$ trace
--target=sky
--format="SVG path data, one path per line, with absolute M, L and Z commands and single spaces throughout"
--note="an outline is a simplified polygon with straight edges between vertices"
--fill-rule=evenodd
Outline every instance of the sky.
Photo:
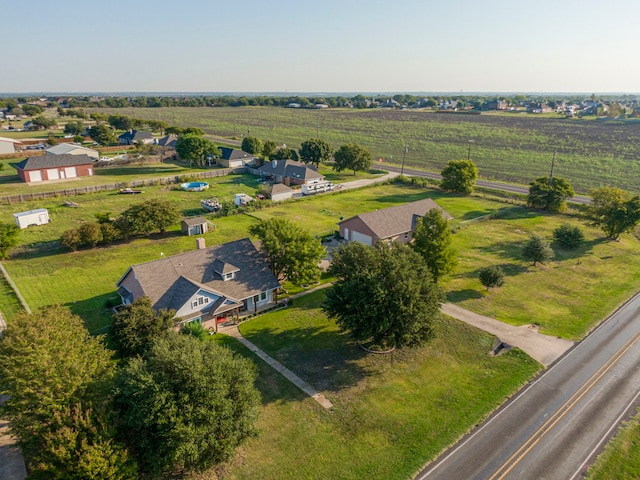
M 329 93 L 492 92 L 533 93 L 570 92 L 595 93 L 640 93 L 640 34 L 635 27 L 640 16 L 640 0 L 321 0 L 180 0 L 104 0 L 32 0 L 25 2 L 2 0 L 0 7 L 1 40 L 0 83 L 1 93 L 52 92 L 285 92 Z

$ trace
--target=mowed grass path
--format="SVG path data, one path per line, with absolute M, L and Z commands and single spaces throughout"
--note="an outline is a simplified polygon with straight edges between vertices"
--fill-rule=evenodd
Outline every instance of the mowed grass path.
M 406 165 L 439 172 L 449 160 L 467 158 L 468 140 L 472 140 L 471 155 L 483 178 L 526 184 L 536 178 L 549 174 L 553 152 L 557 150 L 555 174 L 569 180 L 579 193 L 585 193 L 591 188 L 602 186 L 616 186 L 640 194 L 640 188 L 636 180 L 640 175 L 640 131 L 638 121 L 585 121 L 577 119 L 547 118 L 527 114 L 494 115 L 437 114 L 432 112 L 384 109 L 323 109 L 317 110 L 265 107 L 209 108 L 177 108 L 136 108 L 129 111 L 134 117 L 163 120 L 183 127 L 196 126 L 210 134 L 231 137 L 245 132 L 249 127 L 252 136 L 297 148 L 306 140 L 318 136 L 328 141 L 336 148 L 345 143 L 356 142 L 368 148 L 377 159 L 396 164 L 401 162 L 405 144 L 410 148 L 405 160 Z M 112 113 L 123 113 L 122 109 L 87 109 Z
M 223 469 L 223 479 L 296 479 L 300 478 L 383 479 L 406 479 L 500 404 L 538 371 L 541 366 L 517 350 L 496 358 L 487 356 L 493 338 L 453 320 L 436 321 L 436 337 L 423 347 L 398 351 L 388 356 L 366 355 L 318 309 L 325 292 L 317 292 L 295 300 L 292 307 L 254 319 L 241 325 L 242 334 L 283 363 L 330 398 L 334 405 L 333 411 L 326 411 L 290 386 L 283 385 L 277 373 L 268 374 L 262 367 L 257 385 L 263 394 L 262 413 L 258 422 L 260 436 L 249 441 L 232 462 Z

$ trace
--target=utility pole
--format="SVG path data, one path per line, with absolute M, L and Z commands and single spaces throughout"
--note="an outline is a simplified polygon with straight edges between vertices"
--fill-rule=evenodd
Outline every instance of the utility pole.
M 556 150 L 555 149 L 553 153 L 552 162 L 551 171 L 549 179 L 549 185 L 551 186 L 553 182 L 554 169 L 555 165 Z
M 402 161 L 401 171 L 401 175 L 403 175 L 405 159 L 405 157 L 408 152 L 408 148 L 405 144 L 404 149 Z
M 469 162 L 470 158 L 470 155 L 471 143 L 474 141 L 472 140 L 468 140 L 468 155 L 467 159 Z

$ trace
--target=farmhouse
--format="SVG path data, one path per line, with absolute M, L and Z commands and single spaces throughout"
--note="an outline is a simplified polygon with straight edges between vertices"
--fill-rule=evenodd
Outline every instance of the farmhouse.
M 25 182 L 29 183 L 73 178 L 77 177 L 93 175 L 93 159 L 85 154 L 74 155 L 70 154 L 57 155 L 30 157 L 14 165 L 17 170 L 19 178 Z
M 340 233 L 341 237 L 349 241 L 358 241 L 367 245 L 373 245 L 379 240 L 388 242 L 395 241 L 409 244 L 412 240 L 412 234 L 418 220 L 434 208 L 440 209 L 444 217 L 449 220 L 453 217 L 431 199 L 424 199 L 402 205 L 383 209 L 358 215 L 339 222 Z
M 124 304 L 129 304 L 139 297 L 146 296 L 150 298 L 154 309 L 175 309 L 177 317 L 182 319 L 182 323 L 193 322 L 204 322 L 228 315 L 236 315 L 243 311 L 255 312 L 275 302 L 275 290 L 281 286 L 263 258 L 251 241 L 247 238 L 205 249 L 203 239 L 197 244 L 199 248 L 193 251 L 170 257 L 131 266 L 117 283 L 118 292 Z
M 208 231 L 208 221 L 203 217 L 200 216 L 186 219 L 181 222 L 181 232 L 189 236 L 194 235 L 202 235 Z
M 151 132 L 133 130 L 129 130 L 118 137 L 118 141 L 120 145 L 150 144 L 155 142 Z
M 317 170 L 294 160 L 273 160 L 259 168 L 261 176 L 273 179 L 274 183 L 283 183 L 286 185 L 300 185 L 312 183 L 317 183 L 324 180 L 324 176 L 317 172 Z
M 62 155 L 66 154 L 73 155 L 80 155 L 85 154 L 90 157 L 96 161 L 99 160 L 99 151 L 88 148 L 72 143 L 61 143 L 45 150 L 46 155 Z
M 247 165 L 255 165 L 257 157 L 241 150 L 225 147 L 220 147 L 221 152 L 222 154 L 218 162 L 223 166 L 227 168 L 241 167 Z
M 4 137 L 0 137 L 0 154 L 5 154 L 14 153 L 16 150 L 16 146 L 21 145 L 21 142 L 13 139 Z

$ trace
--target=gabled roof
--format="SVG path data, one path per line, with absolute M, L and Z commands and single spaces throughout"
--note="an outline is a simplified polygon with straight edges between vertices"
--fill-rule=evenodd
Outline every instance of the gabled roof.
M 198 217 L 194 217 L 188 218 L 183 220 L 182 223 L 187 225 L 188 226 L 192 226 L 201 225 L 205 223 L 207 223 L 207 221 L 204 217 L 200 216 L 196 216 Z
M 5 137 L 0 137 L 0 142 L 7 142 L 15 144 L 20 144 L 23 143 L 19 141 L 11 138 Z
M 288 159 L 286 160 L 272 160 L 258 169 L 265 175 L 274 175 L 306 180 L 317 178 L 325 178 L 320 174 L 315 169 L 302 163 Z
M 232 242 L 132 266 L 117 283 L 118 288 L 129 275 L 134 276 L 143 293 L 151 299 L 154 309 L 166 308 L 179 310 L 195 293 L 202 289 L 224 297 L 228 301 L 236 303 L 265 291 L 280 287 L 279 283 L 250 239 L 246 238 Z M 235 268 L 236 273 L 233 279 L 224 281 L 216 269 L 221 267 L 223 271 L 231 267 Z
M 225 147 L 220 147 L 221 153 L 221 159 L 224 160 L 252 159 L 256 159 L 256 156 L 245 152 L 241 150 Z
M 293 189 L 283 184 L 273 184 L 271 188 L 271 193 L 272 195 L 276 194 L 280 194 L 284 193 L 293 192 Z
M 157 144 L 162 147 L 168 147 L 175 148 L 176 143 L 178 138 L 175 134 L 170 134 L 157 140 Z
M 221 274 L 221 275 L 238 271 L 239 269 L 235 266 L 227 262 L 221 261 L 223 260 L 216 259 L 213 264 L 213 270 L 217 273 Z
M 93 159 L 85 154 L 78 155 L 64 154 L 59 155 L 41 156 L 34 157 L 30 157 L 18 163 L 12 164 L 18 169 L 26 171 L 29 170 L 37 170 L 49 168 L 93 164 Z
M 144 131 L 130 130 L 120 135 L 117 139 L 123 139 L 132 141 L 136 141 L 148 139 L 153 139 L 151 132 Z
M 92 153 L 98 153 L 96 150 L 90 149 L 74 143 L 62 143 L 57 145 L 56 145 L 45 150 L 48 153 L 58 155 L 66 154 L 70 152 L 78 149 Z
M 454 218 L 431 199 L 421 200 L 358 215 L 342 221 L 341 224 L 357 219 L 364 223 L 378 238 L 385 239 L 411 231 L 415 228 L 416 222 L 419 217 L 423 217 L 427 213 L 434 208 L 440 209 L 444 217 L 449 220 Z

